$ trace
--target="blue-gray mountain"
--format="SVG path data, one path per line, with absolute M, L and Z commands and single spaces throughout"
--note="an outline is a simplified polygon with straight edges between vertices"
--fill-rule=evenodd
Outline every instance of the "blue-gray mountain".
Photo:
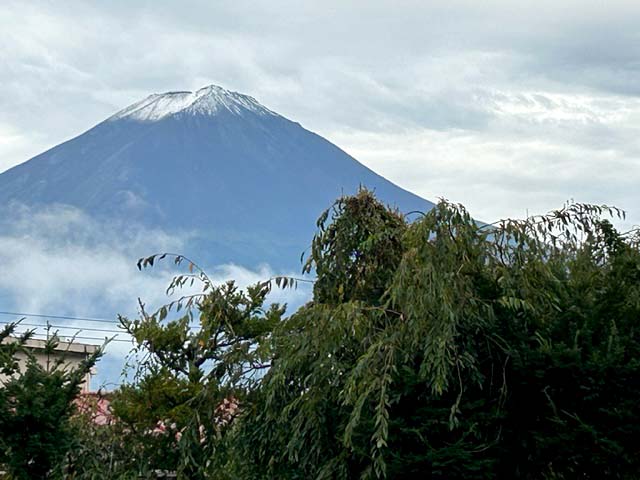
M 232 262 L 249 267 L 265 262 L 277 270 L 298 269 L 301 252 L 309 245 L 317 217 L 339 194 L 355 192 L 360 185 L 373 189 L 382 200 L 405 211 L 430 209 L 433 204 L 387 181 L 323 138 L 266 108 L 252 98 L 213 85 L 194 92 L 171 92 L 151 96 L 123 110 L 79 136 L 47 151 L 20 165 L 0 174 L 0 207 L 15 202 L 35 207 L 56 204 L 68 204 L 82 209 L 97 219 L 125 219 L 165 230 L 196 232 L 188 253 L 211 264 Z

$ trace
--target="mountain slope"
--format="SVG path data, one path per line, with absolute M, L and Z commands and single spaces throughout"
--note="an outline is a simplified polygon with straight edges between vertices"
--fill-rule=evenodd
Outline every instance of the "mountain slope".
M 361 185 L 373 189 L 380 198 L 404 211 L 429 209 L 433 204 L 400 188 L 368 169 L 333 144 L 259 104 L 255 99 L 213 85 L 194 92 L 172 92 L 151 96 L 126 108 L 83 134 L 0 174 L 0 206 L 15 202 L 36 206 L 60 203 L 73 205 L 100 219 L 118 218 L 172 231 L 194 232 L 190 253 L 211 263 L 233 262 L 247 266 L 268 263 L 277 269 L 297 268 L 300 254 L 308 246 L 318 214 L 342 193 L 353 193 Z

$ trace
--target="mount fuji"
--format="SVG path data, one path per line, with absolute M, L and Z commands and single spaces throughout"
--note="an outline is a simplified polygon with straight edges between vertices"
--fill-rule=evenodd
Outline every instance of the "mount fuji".
M 192 234 L 187 253 L 210 264 L 232 263 L 249 267 L 266 264 L 277 270 L 300 269 L 299 256 L 309 245 L 318 215 L 339 195 L 354 193 L 361 186 L 372 189 L 381 200 L 405 212 L 430 209 L 433 204 L 389 182 L 328 141 L 258 103 L 254 98 L 215 86 L 209 86 L 193 92 L 181 91 L 152 95 L 122 110 L 84 133 L 0 174 L 0 208 L 16 204 L 36 208 L 60 204 L 73 206 L 98 220 L 118 219 L 172 232 L 187 231 Z

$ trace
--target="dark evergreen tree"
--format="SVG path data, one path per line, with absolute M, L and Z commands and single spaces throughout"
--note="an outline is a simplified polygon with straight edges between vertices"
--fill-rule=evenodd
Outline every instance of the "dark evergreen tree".
M 45 342 L 42 354 L 51 356 L 52 360 L 48 368 L 40 364 L 31 350 L 25 345 L 32 333 L 20 336 L 11 343 L 3 344 L 14 333 L 16 325 L 12 323 L 0 335 L 0 366 L 3 374 L 9 375 L 0 385 L 0 463 L 13 480 L 33 480 L 63 477 L 62 468 L 65 457 L 74 447 L 76 438 L 70 422 L 72 416 L 76 411 L 76 400 L 86 377 L 101 355 L 101 349 L 90 355 L 74 368 L 65 365 L 64 356 L 57 352 L 58 338 L 54 335 Z M 19 350 L 26 356 L 26 363 L 21 368 L 16 359 L 16 354 Z

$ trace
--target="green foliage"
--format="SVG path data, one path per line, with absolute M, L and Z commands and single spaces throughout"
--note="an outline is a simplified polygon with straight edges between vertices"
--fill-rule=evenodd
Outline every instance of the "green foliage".
M 312 242 L 311 254 L 304 265 L 303 272 L 308 273 L 315 272 L 317 277 L 314 287 L 314 302 L 333 304 L 359 300 L 371 303 L 379 300 L 395 270 L 403 251 L 401 239 L 406 226 L 404 219 L 399 213 L 388 209 L 374 199 L 373 194 L 362 189 L 356 196 L 339 198 L 331 208 L 322 213 L 317 222 L 318 230 Z
M 64 478 L 68 480 L 131 480 L 143 478 L 154 479 L 158 476 L 143 453 L 148 453 L 150 449 L 141 450 L 144 445 L 140 444 L 138 438 L 122 422 L 111 422 L 104 425 L 95 423 L 89 410 L 74 415 L 70 423 L 75 440 L 73 448 L 68 454 L 61 468 Z M 164 455 L 170 455 L 172 450 L 166 450 Z
M 87 375 L 102 353 L 100 349 L 85 359 L 74 369 L 65 365 L 65 356 L 53 355 L 59 343 L 55 335 L 44 343 L 43 355 L 52 355 L 52 362 L 45 367 L 40 364 L 33 353 L 25 344 L 31 336 L 30 332 L 20 337 L 13 343 L 1 344 L 3 373 L 12 375 L 3 381 L 0 387 L 0 463 L 15 480 L 55 478 L 61 475 L 60 467 L 66 454 L 73 448 L 75 437 L 69 422 L 76 409 L 74 402 Z M 0 336 L 3 341 L 15 331 L 15 324 L 9 326 Z M 18 365 L 16 355 L 20 351 L 27 357 L 23 369 Z
M 121 318 L 121 324 L 134 338 L 137 346 L 132 355 L 138 365 L 135 380 L 114 392 L 112 407 L 118 422 L 126 427 L 125 437 L 130 445 L 135 445 L 134 454 L 138 459 L 136 468 L 141 475 L 158 470 L 178 472 L 184 478 L 210 478 L 214 464 L 209 460 L 215 453 L 219 458 L 226 420 L 218 408 L 226 399 L 241 402 L 259 383 L 263 372 L 269 368 L 272 355 L 267 338 L 284 313 L 284 308 L 274 304 L 266 308 L 264 304 L 271 285 L 262 283 L 240 290 L 232 281 L 216 287 L 196 264 L 179 255 L 159 254 L 140 260 L 139 265 L 141 269 L 169 256 L 177 264 L 187 263 L 189 273 L 175 277 L 168 288 L 169 293 L 184 287 L 201 286 L 200 292 L 183 296 L 162 307 L 152 314 L 147 313 L 142 304 L 140 319 L 132 320 Z
M 8 377 L 16 373 L 19 369 L 19 365 L 16 356 L 17 353 L 23 351 L 24 345 L 29 339 L 33 337 L 34 332 L 29 330 L 19 335 L 15 335 L 16 329 L 21 322 L 8 323 L 0 332 L 0 375 Z
M 277 326 L 272 341 L 275 359 L 251 408 L 247 408 L 234 440 L 237 478 L 501 478 L 569 478 L 634 477 L 640 458 L 636 447 L 639 385 L 637 323 L 640 310 L 640 256 L 636 240 L 620 236 L 600 215 L 619 211 L 603 207 L 574 204 L 545 216 L 480 227 L 462 207 L 443 202 L 414 223 L 399 222 L 396 213 L 385 209 L 366 191 L 355 197 L 337 201 L 331 226 L 324 226 L 328 214 L 323 215 L 306 270 L 318 273 L 313 301 Z
M 544 216 L 479 225 L 462 206 L 443 201 L 411 223 L 364 190 L 352 197 L 342 197 L 322 215 L 303 272 L 316 275 L 313 300 L 287 318 L 281 305 L 266 306 L 271 287 L 294 288 L 301 279 L 278 277 L 241 290 L 232 282 L 216 286 L 195 263 L 181 255 L 159 254 L 139 260 L 141 270 L 167 258 L 189 269 L 170 283 L 169 293 L 196 288 L 149 315 L 142 304 L 140 319 L 120 321 L 137 342 L 131 358 L 138 374 L 112 395 L 115 423 L 104 428 L 75 422 L 76 451 L 63 464 L 69 478 L 152 478 L 158 470 L 176 472 L 180 479 L 370 479 L 613 478 L 636 478 L 640 460 L 637 438 L 640 434 L 640 344 L 637 327 L 640 316 L 640 235 L 635 231 L 619 234 L 605 217 L 623 215 L 618 209 L 573 203 Z M 13 369 L 8 347 L 0 350 L 0 368 Z

